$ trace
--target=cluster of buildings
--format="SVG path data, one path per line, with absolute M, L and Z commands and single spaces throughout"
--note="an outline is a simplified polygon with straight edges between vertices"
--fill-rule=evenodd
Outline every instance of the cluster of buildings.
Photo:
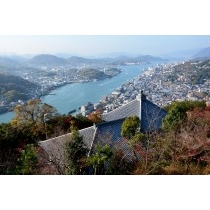
M 120 69 L 112 67 L 107 65 L 97 66 L 91 66 L 83 65 L 79 65 L 71 68 L 67 66 L 59 67 L 49 67 L 45 66 L 34 68 L 29 68 L 25 67 L 20 71 L 15 70 L 13 73 L 23 78 L 24 79 L 34 83 L 38 85 L 37 88 L 33 88 L 32 90 L 28 89 L 28 98 L 38 98 L 44 95 L 49 94 L 52 90 L 67 84 L 76 83 L 83 83 L 87 82 L 96 81 L 99 79 L 104 79 L 96 76 L 101 74 L 98 74 L 93 75 L 90 73 L 95 71 L 96 69 L 99 73 L 102 72 L 105 74 L 101 75 L 105 77 L 103 78 L 112 77 L 118 75 L 121 71 Z M 23 102 L 22 100 L 9 102 L 7 99 L 0 95 L 0 114 L 8 111 L 13 109 L 17 105 Z M 88 68 L 93 71 L 87 71 Z M 88 115 L 88 112 L 84 113 Z M 86 73 L 83 75 L 84 71 Z
M 91 111 L 98 109 L 105 114 L 110 112 L 130 102 L 136 98 L 139 93 L 143 90 L 148 99 L 159 106 L 163 107 L 169 104 L 173 101 L 194 100 L 201 100 L 210 101 L 210 94 L 208 94 L 210 89 L 210 80 L 207 79 L 203 84 L 192 84 L 192 74 L 197 72 L 187 69 L 189 70 L 184 69 L 177 72 L 175 67 L 184 63 L 179 63 L 175 63 L 165 64 L 160 64 L 154 67 L 151 67 L 146 70 L 140 75 L 125 83 L 121 86 L 116 89 L 110 94 L 102 98 L 98 104 L 93 105 Z M 200 62 L 198 60 L 197 64 L 196 61 L 190 64 L 196 65 Z M 84 116 L 86 112 L 82 112 Z
M 50 92 L 51 90 L 57 88 L 55 87 L 63 86 L 67 84 L 76 83 L 81 83 L 90 82 L 94 80 L 101 79 L 96 77 L 92 78 L 92 75 L 87 72 L 84 76 L 83 73 L 85 71 L 89 68 L 94 68 L 83 65 L 81 66 L 75 66 L 74 68 L 66 67 L 55 67 L 55 68 L 43 66 L 38 69 L 26 70 L 22 72 L 18 72 L 19 76 L 27 80 L 40 85 L 40 87 L 38 95 L 44 95 Z M 115 76 L 120 73 L 120 69 L 113 68 L 110 66 L 95 66 L 94 70 L 95 69 L 99 71 L 99 72 L 103 72 L 107 74 L 107 76 L 111 76 L 109 77 Z

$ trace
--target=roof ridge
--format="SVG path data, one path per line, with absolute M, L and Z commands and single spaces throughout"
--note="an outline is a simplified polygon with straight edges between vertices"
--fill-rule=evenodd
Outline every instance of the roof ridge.
M 115 111 L 125 107 L 126 106 L 132 103 L 133 102 L 137 101 L 139 100 L 135 99 L 131 101 L 113 110 L 107 113 L 103 114 L 102 115 L 102 116 L 106 116 L 106 115 L 110 114 Z
M 92 126 L 82 129 L 78 130 L 79 132 L 82 131 L 92 128 L 95 128 L 95 125 L 92 125 Z
M 58 136 L 53 138 L 47 139 L 43 141 L 40 141 L 40 143 L 43 142 L 47 142 L 51 140 L 53 140 L 67 136 L 72 134 L 72 132 L 69 132 L 69 133 Z M 93 128 L 94 130 L 95 126 L 94 125 L 80 130 L 78 130 L 80 134 L 81 131 L 84 131 L 88 129 Z
M 97 131 L 98 127 L 95 127 L 94 134 L 93 135 L 92 142 L 90 146 L 89 152 L 88 153 L 88 157 L 90 155 L 93 145 L 94 144 L 95 138 Z
M 100 126 L 99 127 L 104 125 L 113 123 L 117 121 L 121 121 L 126 119 L 126 117 L 122 117 L 124 118 L 121 118 L 109 121 L 103 122 L 96 124 L 96 127 Z
M 72 133 L 69 133 L 65 134 L 52 138 L 41 141 L 38 143 L 40 144 L 44 142 L 45 143 L 49 141 L 54 140 L 59 138 L 64 137 L 71 134 Z

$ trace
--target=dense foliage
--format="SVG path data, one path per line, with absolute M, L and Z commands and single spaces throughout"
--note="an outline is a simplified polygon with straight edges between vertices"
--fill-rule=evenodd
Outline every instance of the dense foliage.
M 105 174 L 106 172 L 106 164 L 108 164 L 107 162 L 109 161 L 113 154 L 112 150 L 111 150 L 110 146 L 107 145 L 103 146 L 99 145 L 101 144 L 97 144 L 95 148 L 95 150 L 91 155 L 87 157 L 87 165 L 91 167 L 92 166 L 94 170 L 94 175 L 101 174 Z
M 66 174 L 76 175 L 83 174 L 85 169 L 85 158 L 87 154 L 88 151 L 84 144 L 83 139 L 79 134 L 78 130 L 74 127 L 72 125 L 71 131 L 72 129 L 72 134 L 71 139 L 67 142 L 65 150 L 66 154 L 66 162 L 67 160 L 66 167 Z
M 26 105 L 19 105 L 15 107 L 15 116 L 13 120 L 9 123 L 4 123 L 0 124 L 0 174 L 31 174 L 38 173 L 39 170 L 32 167 L 38 167 L 37 159 L 36 158 L 40 159 L 40 154 L 35 154 L 37 150 L 37 143 L 42 140 L 49 138 L 54 137 L 71 132 L 70 126 L 72 125 L 78 129 L 82 129 L 93 125 L 92 121 L 86 117 L 80 116 L 75 117 L 70 115 L 58 115 L 54 108 L 47 104 L 43 104 L 38 98 L 34 100 L 29 100 Z
M 38 161 L 38 155 L 35 146 L 32 144 L 27 144 L 24 149 L 21 151 L 20 156 L 18 159 L 16 170 L 17 175 L 18 174 L 25 175 L 29 175 L 36 174 Z
M 126 137 L 130 139 L 130 138 L 134 136 L 139 128 L 140 124 L 140 121 L 138 117 L 137 116 L 133 116 L 131 117 L 127 117 L 123 123 L 122 128 L 121 135 L 124 137 Z
M 183 123 L 184 123 L 187 117 L 187 111 L 191 111 L 192 110 L 196 107 L 203 109 L 207 106 L 206 105 L 205 101 L 186 101 L 188 100 L 179 102 L 176 101 L 164 108 L 169 112 L 163 121 L 163 128 L 165 131 L 168 130 L 175 130 Z
M 175 174 L 210 174 L 210 107 L 206 105 L 204 101 L 191 101 L 175 102 L 166 108 L 168 113 L 163 122 L 163 130 L 145 133 L 140 133 L 140 121 L 137 116 L 129 117 L 124 120 L 121 131 L 122 141 L 110 144 L 110 142 L 98 142 L 92 145 L 90 150 L 85 144 L 82 136 L 80 136 L 78 130 L 93 125 L 92 121 L 85 117 L 62 116 L 56 115 L 52 111 L 52 116 L 43 121 L 43 115 L 45 108 L 52 109 L 52 107 L 43 104 L 39 101 L 33 101 L 28 103 L 26 107 L 18 108 L 18 115 L 12 123 L 0 124 L 0 174 L 82 174 Z M 63 133 L 71 131 L 71 137 L 67 142 L 65 146 L 65 167 L 63 170 L 52 160 L 47 159 L 37 146 L 37 142 L 46 136 L 60 135 L 59 128 Z M 57 166 L 52 170 L 45 169 L 53 166 Z M 92 116 L 95 121 L 96 116 Z

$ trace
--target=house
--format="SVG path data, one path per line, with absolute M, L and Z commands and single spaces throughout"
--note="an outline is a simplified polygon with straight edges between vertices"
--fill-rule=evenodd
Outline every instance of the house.
M 83 136 L 84 143 L 90 152 L 95 144 L 98 142 L 103 143 L 103 142 L 112 146 L 114 145 L 118 145 L 126 150 L 129 156 L 129 151 L 124 141 L 124 138 L 121 137 L 121 130 L 122 124 L 126 117 L 133 116 L 138 116 L 140 120 L 141 125 L 140 126 L 141 132 L 153 131 L 157 129 L 161 128 L 162 123 L 162 119 L 166 116 L 167 112 L 147 99 L 143 92 L 135 98 L 136 99 L 108 113 L 102 115 L 103 120 L 107 122 L 97 124 L 85 129 L 79 130 L 80 135 Z M 49 158 L 61 165 L 65 164 L 64 163 L 64 149 L 65 143 L 71 139 L 71 133 L 65 135 L 43 141 L 39 143 L 42 148 L 46 151 L 49 156 Z
M 81 112 L 83 116 L 85 116 L 91 113 L 94 109 L 94 105 L 92 103 L 88 102 L 87 105 L 85 105 L 81 106 Z

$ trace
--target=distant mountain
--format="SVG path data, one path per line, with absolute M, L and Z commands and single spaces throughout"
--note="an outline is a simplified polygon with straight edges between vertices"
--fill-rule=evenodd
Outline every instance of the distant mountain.
M 163 57 L 170 60 L 183 60 L 192 58 L 192 56 L 201 50 L 201 48 L 198 48 L 194 49 L 188 50 L 174 51 L 166 54 L 160 55 Z
M 113 52 L 109 53 L 101 53 L 93 56 L 93 55 L 88 57 L 93 58 L 111 58 L 115 59 L 121 57 L 135 57 L 140 54 L 134 54 L 123 52 Z
M 4 66 L 13 67 L 20 66 L 20 63 L 16 61 L 6 57 L 0 57 L 0 66 Z
M 31 65 L 40 66 L 58 66 L 65 65 L 67 63 L 65 59 L 64 58 L 60 58 L 56 56 L 48 54 L 41 54 L 39 55 L 38 55 L 34 57 L 27 62 L 27 64 Z
M 0 53 L 0 57 L 8 58 L 21 64 L 22 63 L 23 63 L 30 59 L 34 57 L 36 55 L 28 54 L 23 54 L 19 55 L 21 54 L 11 53 Z
M 64 53 L 55 53 L 57 54 L 52 54 L 60 58 L 64 58 L 67 59 L 72 56 L 76 56 L 74 54 Z
M 206 59 L 210 58 L 210 47 L 206 48 L 205 48 L 198 52 L 191 57 L 194 59 Z
M 67 63 L 73 65 L 81 64 L 85 63 L 86 64 L 92 63 L 94 59 L 88 59 L 83 57 L 73 56 L 67 59 Z
M 99 64 L 108 64 L 114 59 L 108 58 L 94 58 L 96 59 L 91 58 L 87 58 L 75 56 L 73 56 L 67 59 L 67 63 L 71 65 L 82 65 L 86 64 L 84 65 Z
M 135 59 L 139 61 L 149 61 L 147 62 L 156 61 L 162 61 L 167 60 L 160 57 L 157 57 L 149 55 L 142 55 L 140 56 L 139 56 L 133 59 Z
M 21 64 L 22 63 L 23 63 L 29 60 L 31 58 L 24 57 L 26 56 L 14 55 L 9 55 L 11 56 L 6 56 L 9 58 Z
M 71 66 L 84 65 L 96 65 L 105 64 L 110 65 L 108 64 L 119 65 L 124 65 L 127 61 L 127 63 L 131 62 L 138 63 L 148 63 L 152 61 L 162 61 L 166 60 L 161 58 L 149 55 L 142 55 L 137 57 L 125 56 L 121 56 L 114 58 L 86 58 L 78 56 L 72 56 L 68 58 L 63 58 L 48 54 L 40 54 L 27 61 L 26 64 L 33 66 L 62 66 L 67 65 Z

